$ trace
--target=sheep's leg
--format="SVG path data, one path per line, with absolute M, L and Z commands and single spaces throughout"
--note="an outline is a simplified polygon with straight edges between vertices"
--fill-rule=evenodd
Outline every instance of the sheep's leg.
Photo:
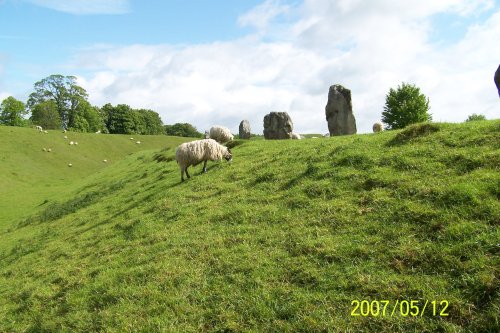
M 203 169 L 203 173 L 206 173 L 207 171 L 206 167 L 207 163 L 207 160 L 204 161 Z
M 181 168 L 181 180 L 183 183 L 184 179 L 184 168 Z
M 185 172 L 188 178 L 190 178 L 190 176 L 187 169 L 189 168 L 187 166 L 185 169 Z

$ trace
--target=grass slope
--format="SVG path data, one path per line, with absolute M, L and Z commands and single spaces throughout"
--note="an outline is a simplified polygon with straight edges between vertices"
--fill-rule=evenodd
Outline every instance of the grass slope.
M 0 331 L 17 332 L 201 332 L 338 332 L 499 332 L 499 275 L 500 121 L 482 121 L 463 124 L 422 124 L 395 132 L 297 141 L 248 141 L 233 147 L 234 163 L 211 163 L 207 174 L 192 173 L 192 178 L 182 184 L 172 148 L 156 152 L 139 152 L 87 178 L 75 197 L 49 206 L 0 235 Z M 447 317 L 435 316 L 429 310 L 421 317 L 391 315 L 372 317 L 352 317 L 352 300 L 374 300 L 420 300 L 448 300 Z
M 0 230 L 6 226 L 8 222 L 22 215 L 27 215 L 34 212 L 38 207 L 56 199 L 61 200 L 68 196 L 68 189 L 73 189 L 81 179 L 92 174 L 101 169 L 120 160 L 128 154 L 147 149 L 160 149 L 166 146 L 174 146 L 186 140 L 181 138 L 162 136 L 133 136 L 135 140 L 130 140 L 130 135 L 107 135 L 89 134 L 69 132 L 64 134 L 60 131 L 49 131 L 47 135 L 30 128 L 0 126 L 0 186 Z M 69 141 L 77 141 L 78 145 L 69 146 Z M 51 152 L 44 152 L 43 148 L 51 148 Z M 141 140 L 141 145 L 135 142 Z M 73 165 L 70 169 L 68 163 Z M 102 161 L 108 160 L 107 164 Z

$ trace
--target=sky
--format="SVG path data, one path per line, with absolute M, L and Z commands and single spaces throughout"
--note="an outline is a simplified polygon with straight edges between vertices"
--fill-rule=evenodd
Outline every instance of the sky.
M 404 82 L 416 84 L 429 99 L 433 120 L 441 122 L 463 122 L 471 113 L 482 114 L 489 119 L 500 118 L 500 104 L 493 77 L 500 63 L 500 0 L 404 0 L 268 0 L 214 1 L 156 0 L 0 0 L 0 100 L 10 96 L 26 101 L 36 82 L 52 74 L 73 75 L 89 94 L 92 105 L 127 104 L 135 108 L 148 108 L 158 112 L 165 124 L 189 122 L 202 132 L 214 125 L 227 126 L 236 134 L 241 120 L 249 119 L 253 133 L 262 134 L 264 116 L 271 111 L 286 111 L 292 117 L 296 133 L 328 133 L 325 111 L 329 87 L 338 83 L 351 90 L 353 109 L 359 133 L 369 133 L 374 122 L 379 121 L 388 91 Z

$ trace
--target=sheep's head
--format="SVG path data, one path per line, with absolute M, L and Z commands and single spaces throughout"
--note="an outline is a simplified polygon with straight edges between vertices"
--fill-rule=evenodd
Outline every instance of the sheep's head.
M 231 161 L 232 159 L 232 154 L 229 148 L 227 148 L 227 150 L 224 156 L 224 157 L 226 160 L 227 161 Z

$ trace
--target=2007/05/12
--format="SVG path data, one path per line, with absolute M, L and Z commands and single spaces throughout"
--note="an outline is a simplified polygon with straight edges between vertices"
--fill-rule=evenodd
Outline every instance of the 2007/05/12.
M 421 309 L 419 300 L 413 300 L 409 301 L 405 300 L 401 301 L 397 300 L 392 308 L 392 310 L 389 315 L 392 316 L 395 314 L 399 313 L 404 317 L 409 315 L 414 317 L 417 316 L 423 316 L 430 302 L 431 315 L 444 317 L 449 315 L 446 311 L 449 305 L 448 300 L 436 301 L 436 300 L 429 302 L 428 299 Z M 391 302 L 387 300 L 383 300 L 379 301 L 375 300 L 370 302 L 367 300 L 352 300 L 351 305 L 355 307 L 351 312 L 351 316 L 365 316 L 363 317 L 372 316 L 374 317 L 379 316 L 387 316 L 386 312 L 387 308 Z M 398 306 L 399 304 L 399 311 L 396 311 Z M 438 311 L 440 307 L 442 307 L 441 311 Z M 382 305 L 382 312 L 381 309 L 381 303 Z

